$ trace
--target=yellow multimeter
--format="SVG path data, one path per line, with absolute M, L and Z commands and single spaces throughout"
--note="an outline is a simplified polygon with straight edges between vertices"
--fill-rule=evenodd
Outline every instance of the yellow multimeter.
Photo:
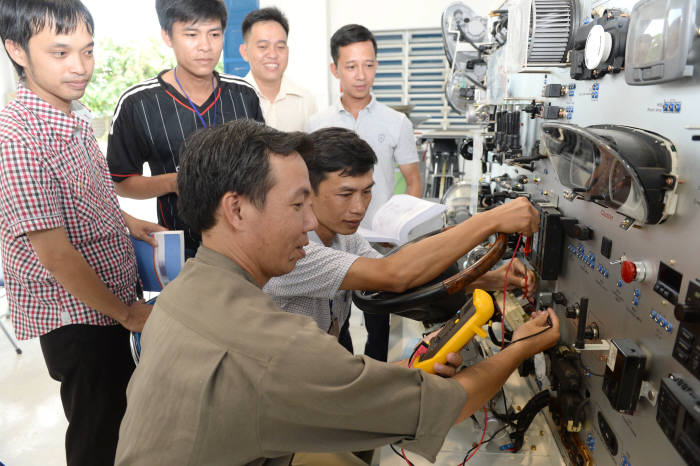
M 428 343 L 423 352 L 416 351 L 416 355 L 413 359 L 411 366 L 432 374 L 435 373 L 433 367 L 435 363 L 446 364 L 447 354 L 452 352 L 457 353 L 472 339 L 475 334 L 485 338 L 487 334 L 481 327 L 487 323 L 492 317 L 494 312 L 494 305 L 491 296 L 481 289 L 476 289 L 473 294 L 474 313 L 469 317 L 459 312 L 450 320 L 446 323 L 436 336 Z

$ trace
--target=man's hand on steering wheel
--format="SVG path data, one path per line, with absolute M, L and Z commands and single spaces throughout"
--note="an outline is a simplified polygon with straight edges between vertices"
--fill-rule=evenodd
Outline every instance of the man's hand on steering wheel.
M 526 197 L 519 197 L 515 199 L 479 215 L 490 215 L 494 224 L 492 231 L 506 233 L 519 233 L 527 237 L 531 236 L 538 231 L 539 223 L 539 213 Z

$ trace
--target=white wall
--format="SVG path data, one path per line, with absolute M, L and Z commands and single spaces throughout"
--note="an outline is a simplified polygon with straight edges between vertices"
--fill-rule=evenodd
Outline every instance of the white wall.
M 297 0 L 260 0 L 260 7 L 276 6 L 287 16 L 290 26 L 288 41 L 290 50 L 289 63 L 286 73 L 288 77 L 314 94 L 319 108 L 324 108 L 328 101 L 328 40 L 330 36 L 328 32 L 328 5 L 326 0 L 306 0 L 302 2 Z
M 5 106 L 11 99 L 13 97 L 16 90 L 16 81 L 17 77 L 12 64 L 3 47 L 0 50 L 0 108 Z
M 442 13 L 447 6 L 454 2 L 454 0 L 354 0 L 328 0 L 329 6 L 329 27 L 331 34 L 343 25 L 353 23 L 361 24 L 371 30 L 420 28 L 429 27 L 439 27 Z M 487 3 L 482 0 L 477 0 L 470 3 Z

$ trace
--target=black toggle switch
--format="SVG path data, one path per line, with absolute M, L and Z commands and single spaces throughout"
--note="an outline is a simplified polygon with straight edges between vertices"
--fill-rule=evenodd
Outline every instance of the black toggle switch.
M 580 224 L 576 218 L 566 217 L 562 217 L 561 220 L 562 225 L 565 231 L 568 236 L 582 241 L 589 240 L 593 238 L 593 231 L 590 227 Z
M 681 322 L 688 323 L 693 323 L 700 322 L 700 306 L 694 306 L 686 304 L 678 304 L 675 306 L 674 313 L 675 317 Z

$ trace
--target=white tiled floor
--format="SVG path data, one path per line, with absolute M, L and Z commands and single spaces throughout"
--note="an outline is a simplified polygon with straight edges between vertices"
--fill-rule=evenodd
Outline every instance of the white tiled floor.
M 18 356 L 4 334 L 0 334 L 0 461 L 7 466 L 33 466 L 38 465 L 51 466 L 65 465 L 64 446 L 64 436 L 67 425 L 59 396 L 59 384 L 50 378 L 44 362 L 38 339 L 19 342 L 23 353 Z M 9 328 L 11 328 L 8 318 L 1 321 Z

